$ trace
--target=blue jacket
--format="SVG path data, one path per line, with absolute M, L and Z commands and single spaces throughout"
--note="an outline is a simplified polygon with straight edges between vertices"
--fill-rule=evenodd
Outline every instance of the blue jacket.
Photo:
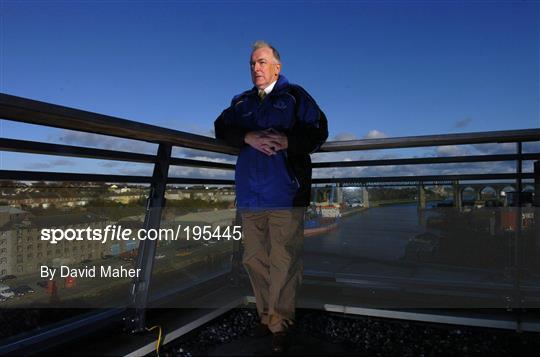
M 310 95 L 300 86 L 290 84 L 284 76 L 280 75 L 272 91 L 260 102 L 256 86 L 232 98 L 231 107 L 224 110 L 214 123 L 216 138 L 224 140 L 230 145 L 241 149 L 237 159 L 235 176 L 237 204 L 238 208 L 251 210 L 288 208 L 309 205 L 311 186 L 311 162 L 309 154 L 319 148 L 328 136 L 326 117 Z M 267 129 L 272 128 L 286 134 L 288 138 L 288 149 L 279 151 L 276 155 L 268 156 L 244 143 L 244 137 L 247 132 Z

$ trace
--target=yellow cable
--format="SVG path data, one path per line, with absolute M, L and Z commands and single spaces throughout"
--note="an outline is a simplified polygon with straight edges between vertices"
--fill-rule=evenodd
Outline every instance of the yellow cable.
M 156 353 L 158 357 L 159 357 L 159 350 L 161 342 L 162 334 L 162 330 L 161 326 L 157 325 L 154 326 L 150 328 L 146 328 L 147 331 L 151 331 L 157 328 L 159 329 L 158 339 L 156 345 Z

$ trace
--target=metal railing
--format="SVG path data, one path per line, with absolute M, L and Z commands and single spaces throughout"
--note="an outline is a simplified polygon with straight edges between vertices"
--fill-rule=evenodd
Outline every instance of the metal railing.
M 165 189 L 168 184 L 234 185 L 234 180 L 214 179 L 199 179 L 169 176 L 169 167 L 174 166 L 185 166 L 229 170 L 234 170 L 234 165 L 214 162 L 171 157 L 172 146 L 188 148 L 232 155 L 236 155 L 239 151 L 216 139 L 161 127 L 56 105 L 0 93 L 0 118 L 13 121 L 142 141 L 158 144 L 157 155 L 145 154 L 4 138 L 0 138 L 0 150 L 22 153 L 54 155 L 66 157 L 87 158 L 139 163 L 154 164 L 153 176 L 113 175 L 11 170 L 0 170 L 0 180 L 41 181 L 67 181 L 145 183 L 150 184 L 150 188 L 144 228 L 158 228 L 165 203 Z M 413 148 L 431 146 L 491 143 L 516 143 L 516 154 L 413 158 L 332 162 L 315 162 L 312 168 L 359 167 L 393 165 L 413 165 L 507 161 L 516 161 L 516 173 L 469 174 L 379 177 L 319 178 L 313 180 L 314 184 L 336 183 L 343 184 L 396 183 L 404 182 L 423 183 L 445 183 L 460 180 L 514 180 L 520 191 L 523 179 L 534 179 L 538 193 L 539 174 L 537 162 L 535 172 L 522 173 L 522 163 L 526 160 L 540 160 L 540 153 L 522 153 L 522 142 L 540 141 L 540 129 L 535 129 L 438 135 L 327 142 L 319 149 L 320 153 L 382 149 Z M 155 241 L 145 240 L 140 243 L 137 265 L 142 271 L 141 277 L 133 282 L 131 293 L 131 313 L 125 317 L 132 332 L 141 331 L 145 325 L 145 313 L 156 245 Z

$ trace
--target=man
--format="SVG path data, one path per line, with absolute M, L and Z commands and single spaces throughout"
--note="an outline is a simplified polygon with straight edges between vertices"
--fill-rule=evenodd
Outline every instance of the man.
M 279 353 L 286 348 L 287 334 L 294 321 L 296 290 L 302 279 L 302 268 L 301 253 L 303 245 L 304 208 L 309 205 L 311 189 L 311 162 L 309 154 L 317 150 L 328 137 L 326 118 L 313 99 L 302 87 L 292 84 L 280 73 L 282 66 L 278 51 L 266 42 L 258 40 L 253 47 L 250 60 L 253 88 L 234 97 L 229 107 L 214 121 L 216 138 L 224 140 L 230 145 L 240 148 L 235 174 L 237 205 L 242 217 L 244 248 L 243 262 L 249 275 L 256 299 L 257 310 L 261 320 L 256 335 L 273 332 L 273 350 Z

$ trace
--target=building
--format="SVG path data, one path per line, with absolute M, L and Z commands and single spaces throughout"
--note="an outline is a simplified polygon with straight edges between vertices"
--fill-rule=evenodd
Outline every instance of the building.
M 110 251 L 110 242 L 103 244 L 99 241 L 80 240 L 62 241 L 55 244 L 40 239 L 41 230 L 45 228 L 74 229 L 98 228 L 103 230 L 106 226 L 114 223 L 107 218 L 90 213 L 84 213 L 57 215 L 33 216 L 19 212 L 15 209 L 11 219 L 0 226 L 0 275 L 13 274 L 17 275 L 38 272 L 43 265 L 51 266 L 58 262 L 65 264 L 75 264 L 87 259 L 97 259 Z

